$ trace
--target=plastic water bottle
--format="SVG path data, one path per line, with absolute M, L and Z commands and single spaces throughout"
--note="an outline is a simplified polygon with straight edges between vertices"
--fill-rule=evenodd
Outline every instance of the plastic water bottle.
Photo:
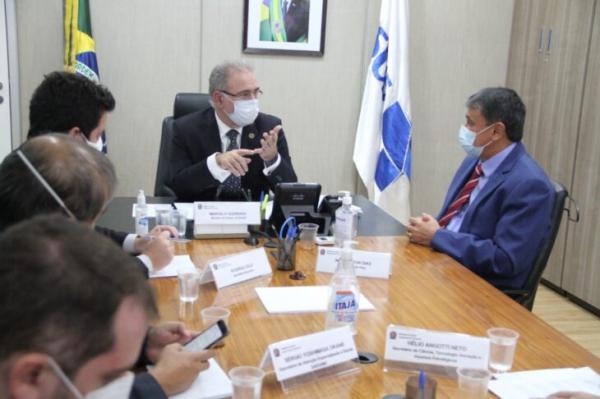
M 148 211 L 146 202 L 146 198 L 143 190 L 139 190 L 135 211 L 135 230 L 136 234 L 141 235 L 148 235 Z
M 342 197 L 342 206 L 336 210 L 335 217 L 335 245 L 341 248 L 344 244 L 345 241 L 351 241 L 353 236 L 355 217 L 354 219 L 354 214 L 351 208 L 352 203 L 352 199 L 349 195 Z
M 356 324 L 358 317 L 359 308 L 360 288 L 355 274 L 352 253 L 352 241 L 345 241 L 337 269 L 330 281 L 330 295 L 326 317 L 325 328 L 330 329 L 349 325 L 354 336 L 357 333 Z

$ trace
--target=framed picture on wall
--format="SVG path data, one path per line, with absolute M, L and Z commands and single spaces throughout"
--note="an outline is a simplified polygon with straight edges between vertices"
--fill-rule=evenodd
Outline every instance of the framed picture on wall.
M 245 0 L 243 43 L 243 49 L 244 53 L 265 54 L 287 54 L 323 56 L 324 50 L 327 0 Z

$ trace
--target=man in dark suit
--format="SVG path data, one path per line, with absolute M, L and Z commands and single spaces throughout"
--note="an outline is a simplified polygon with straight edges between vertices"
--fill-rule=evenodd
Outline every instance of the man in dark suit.
M 291 161 L 285 136 L 281 126 L 281 120 L 273 116 L 259 112 L 258 97 L 261 92 L 251 67 L 241 62 L 222 63 L 214 68 L 209 79 L 209 90 L 211 97 L 211 108 L 184 116 L 175 120 L 173 140 L 169 158 L 171 173 L 170 185 L 180 201 L 197 201 L 258 199 L 262 192 L 267 192 L 280 182 L 293 182 L 297 180 Z
M 429 246 L 436 250 L 446 253 L 498 288 L 522 288 L 531 270 L 535 258 L 549 233 L 551 214 L 555 199 L 555 191 L 545 172 L 530 156 L 521 142 L 525 117 L 525 106 L 515 91 L 505 88 L 486 88 L 469 97 L 467 103 L 466 124 L 459 130 L 459 142 L 468 154 L 456 173 L 448 191 L 441 211 L 436 219 L 427 214 L 411 218 L 407 231 L 412 242 Z
M 105 87 L 96 83 L 81 75 L 61 71 L 51 73 L 45 76 L 42 82 L 35 90 L 30 101 L 29 112 L 30 125 L 28 135 L 28 139 L 49 133 L 63 133 L 90 146 L 99 151 L 103 150 L 103 142 L 102 138 L 107 121 L 108 115 L 115 107 L 115 100 L 111 92 Z M 98 232 L 109 237 L 129 253 L 140 253 L 138 260 L 144 266 L 146 275 L 149 271 L 158 270 L 170 263 L 172 257 L 172 252 L 164 239 L 148 241 L 136 235 L 96 226 Z M 166 229 L 172 234 L 177 234 L 176 230 L 167 226 L 157 226 L 150 234 L 158 236 Z

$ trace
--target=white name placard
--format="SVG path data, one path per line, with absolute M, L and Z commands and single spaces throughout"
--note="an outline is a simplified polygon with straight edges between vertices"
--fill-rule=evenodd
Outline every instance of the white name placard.
M 221 258 L 209 262 L 207 270 L 205 274 L 210 272 L 218 289 L 235 284 L 261 276 L 272 274 L 272 270 L 267 257 L 266 251 L 262 248 L 256 249 Z M 210 280 L 210 275 L 202 277 L 202 283 Z
M 447 368 L 466 367 L 487 369 L 490 347 L 489 338 L 470 336 L 470 335 L 410 328 L 390 324 L 387 329 L 385 352 L 385 360 L 415 364 L 422 364 Z
M 357 250 L 353 250 L 353 260 L 355 272 L 357 276 L 375 278 L 388 279 L 391 272 L 390 266 L 391 264 L 391 253 L 374 252 Z M 320 247 L 318 251 L 316 270 L 318 272 L 335 273 L 342 250 L 339 248 L 324 248 Z
M 256 225 L 260 224 L 260 202 L 194 202 L 194 223 L 201 225 L 211 224 L 224 225 Z
M 268 348 L 278 381 L 282 381 L 342 363 L 358 357 L 350 327 L 347 326 L 290 339 L 271 344 Z

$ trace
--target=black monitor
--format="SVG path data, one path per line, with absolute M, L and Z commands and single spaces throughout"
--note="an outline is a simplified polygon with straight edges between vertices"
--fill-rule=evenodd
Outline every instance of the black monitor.
M 321 189 L 321 185 L 317 183 L 278 183 L 275 188 L 275 195 L 272 214 L 269 221 L 278 231 L 286 217 L 289 216 L 290 211 L 299 212 L 315 213 L 317 210 Z

